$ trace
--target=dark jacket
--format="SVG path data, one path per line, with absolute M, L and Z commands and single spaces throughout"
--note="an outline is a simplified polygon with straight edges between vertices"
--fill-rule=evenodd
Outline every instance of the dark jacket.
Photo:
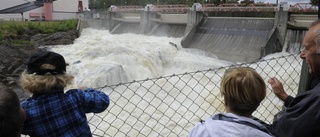
M 273 122 L 273 124 L 269 126 L 269 130 L 277 137 L 320 137 L 320 84 L 317 84 L 314 88 L 299 95 L 295 98 L 294 98 L 290 96 L 287 98 L 285 102 L 286 110 L 282 115 L 282 117 L 277 120 Z

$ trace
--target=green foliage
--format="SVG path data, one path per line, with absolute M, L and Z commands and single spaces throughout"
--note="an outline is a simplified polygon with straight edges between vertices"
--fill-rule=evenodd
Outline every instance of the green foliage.
M 310 3 L 313 5 L 318 5 L 319 1 L 320 0 L 310 0 Z
M 21 25 L 17 25 L 13 26 L 15 28 L 12 28 L 16 31 L 17 35 L 23 35 L 25 33 L 26 29 L 26 28 Z
M 4 39 L 3 38 L 2 29 L 0 29 L 0 40 Z
M 37 23 L 32 22 L 28 22 L 27 27 L 31 30 L 35 31 L 36 32 L 40 32 L 41 30 L 40 25 L 39 27 L 40 22 L 39 24 Z
M 0 41 L 0 45 L 8 45 L 19 46 L 29 45 L 33 45 L 37 44 L 33 41 L 21 40 L 15 40 L 11 41 Z
M 39 22 L 27 22 L 7 21 L 0 21 L 0 44 L 5 44 L 18 45 L 16 46 L 27 44 L 34 44 L 34 42 L 30 42 L 30 37 L 38 33 L 43 33 L 48 34 L 58 32 L 71 30 L 75 30 L 77 26 L 78 21 L 76 20 L 64 20 L 62 21 Z

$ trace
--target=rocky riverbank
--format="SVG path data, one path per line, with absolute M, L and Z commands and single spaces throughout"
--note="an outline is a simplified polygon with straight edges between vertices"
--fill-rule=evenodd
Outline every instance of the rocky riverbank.
M 27 96 L 19 85 L 19 79 L 20 75 L 26 68 L 26 64 L 28 60 L 32 53 L 33 53 L 40 50 L 47 50 L 43 48 L 40 47 L 42 46 L 55 45 L 64 45 L 73 44 L 73 42 L 78 36 L 78 32 L 75 30 L 69 30 L 71 31 L 63 32 L 59 32 L 51 34 L 37 34 L 33 36 L 30 36 L 30 41 L 36 42 L 35 46 L 26 45 L 22 46 L 2 45 L 0 45 L 0 84 L 6 85 L 7 86 L 13 89 L 18 95 L 20 99 L 20 100 L 24 100 Z

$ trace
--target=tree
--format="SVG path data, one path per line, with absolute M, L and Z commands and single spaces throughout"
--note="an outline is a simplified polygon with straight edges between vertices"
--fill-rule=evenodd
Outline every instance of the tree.
M 254 1 L 252 0 L 244 0 L 240 2 L 240 3 L 248 5 L 249 4 L 254 3 Z
M 319 0 L 310 0 L 310 3 L 313 5 L 318 5 L 318 19 L 320 19 L 320 4 Z

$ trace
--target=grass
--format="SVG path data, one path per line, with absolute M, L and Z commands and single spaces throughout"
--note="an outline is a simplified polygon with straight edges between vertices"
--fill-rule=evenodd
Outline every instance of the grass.
M 75 30 L 77 26 L 77 20 L 64 20 L 62 21 L 53 21 L 31 22 L 11 21 L 0 21 L 0 45 L 3 44 L 9 45 L 7 44 L 16 45 L 22 45 L 26 44 L 27 45 L 32 45 L 36 43 L 29 40 L 34 35 L 39 33 L 46 34 L 71 30 Z

